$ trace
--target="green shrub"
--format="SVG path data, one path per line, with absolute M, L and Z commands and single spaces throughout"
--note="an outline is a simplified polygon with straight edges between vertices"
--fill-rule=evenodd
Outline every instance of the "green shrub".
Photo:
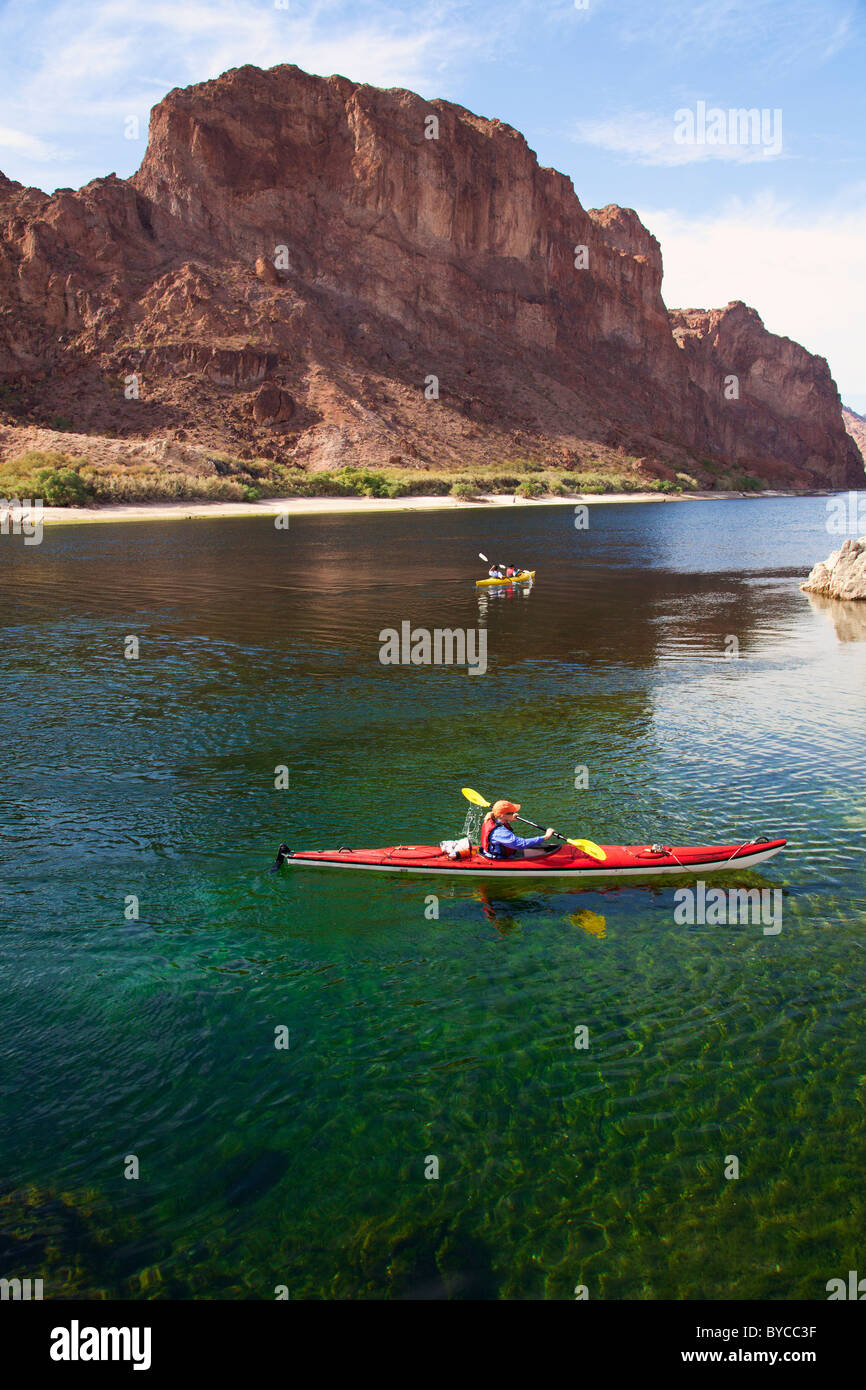
M 452 482 L 448 476 L 426 474 L 410 478 L 407 482 L 408 494 L 415 495 L 444 496 L 449 494 Z
M 246 485 L 234 479 L 222 478 L 205 478 L 204 483 L 204 496 L 209 499 L 231 501 L 245 501 Z M 196 480 L 190 479 L 179 480 L 178 495 L 185 500 L 191 500 L 197 495 Z
M 0 473 L 12 469 L 18 473 L 25 475 L 33 473 L 36 469 L 46 467 L 80 467 L 85 466 L 86 460 L 55 451 L 28 450 L 17 458 L 0 465 Z
M 581 473 L 574 474 L 574 483 L 576 490 L 582 493 L 605 493 L 612 490 L 608 478 L 598 473 Z
M 49 506 L 81 505 L 93 500 L 95 495 L 91 479 L 81 476 L 80 470 L 86 468 L 86 461 L 51 451 L 32 450 L 0 466 L 0 495 L 40 498 Z
M 443 479 L 428 479 L 425 475 L 408 477 L 404 475 L 388 479 L 386 495 L 391 498 L 397 498 L 416 495 L 435 495 L 440 492 L 443 494 L 448 492 L 449 480 Z
M 648 490 L 665 494 L 671 494 L 683 491 L 681 485 L 672 481 L 664 479 L 655 479 L 648 484 Z
M 235 457 L 222 453 L 212 453 L 207 456 L 207 463 L 213 467 L 217 475 L 221 477 L 228 477 L 237 472 L 243 470 L 244 466 Z
M 765 489 L 766 483 L 752 475 L 743 474 L 737 482 L 737 489 L 746 492 L 759 492 Z
M 515 490 L 515 495 L 528 499 L 542 497 L 547 490 L 545 486 L 542 482 L 533 479 L 521 483 Z
M 259 500 L 272 497 L 364 497 L 395 499 L 410 496 L 452 496 L 468 501 L 486 493 L 514 494 L 529 499 L 550 495 L 562 499 L 581 493 L 594 494 L 627 493 L 649 489 L 667 494 L 698 485 L 690 474 L 679 473 L 676 482 L 648 481 L 633 470 L 619 472 L 607 471 L 602 463 L 596 471 L 573 472 L 543 468 L 530 459 L 510 462 L 507 471 L 498 471 L 496 467 L 436 472 L 352 467 L 309 473 L 302 467 L 257 459 L 243 461 L 215 451 L 204 456 L 216 473 L 182 472 L 175 466 L 163 469 L 154 461 L 133 458 L 128 462 L 91 465 L 85 459 L 58 452 L 34 450 L 0 466 L 0 496 L 41 497 L 51 505 L 72 505 L 90 501 L 133 503 L 166 500 Z M 716 489 L 758 491 L 767 485 L 745 473 L 735 478 L 724 476 L 713 483 Z
M 391 499 L 399 498 L 410 494 L 411 489 L 406 479 L 402 477 L 386 478 L 384 489 L 379 495 Z
M 92 484 L 83 479 L 76 470 L 69 468 L 42 468 L 34 474 L 32 484 L 34 495 L 42 498 L 46 505 L 57 507 L 83 505 L 94 499 L 95 493 Z
M 344 468 L 341 473 L 347 485 L 355 491 L 358 495 L 379 498 L 389 497 L 389 491 L 390 481 L 384 474 L 365 469 Z
M 53 430 L 60 432 L 72 431 L 74 422 L 70 418 L 60 415 L 54 415 L 49 417 L 48 426 Z
M 523 474 L 544 471 L 544 465 L 534 460 L 527 457 L 503 460 L 503 464 L 509 471 Z
M 639 492 L 645 490 L 645 481 L 638 474 L 630 473 L 608 475 L 609 491 L 621 493 Z
M 454 480 L 453 476 L 424 474 L 414 475 L 403 473 L 390 474 L 347 468 L 332 472 L 324 471 L 308 474 L 300 470 L 274 464 L 271 469 L 272 476 L 261 496 L 316 497 L 351 497 L 364 496 L 388 499 L 421 495 L 448 495 Z

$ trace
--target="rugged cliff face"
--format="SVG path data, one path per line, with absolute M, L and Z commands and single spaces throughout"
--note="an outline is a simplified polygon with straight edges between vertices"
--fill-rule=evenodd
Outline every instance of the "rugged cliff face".
M 542 167 L 517 131 L 451 104 L 281 68 L 244 67 L 192 88 L 173 91 L 153 110 L 146 158 L 132 180 L 110 177 L 50 196 L 0 178 L 0 382 L 5 382 L 6 423 L 47 423 L 53 416 L 89 433 L 164 437 L 316 467 L 401 460 L 450 465 L 531 456 L 569 466 L 595 458 L 638 456 L 649 473 L 683 467 L 700 478 L 747 470 L 780 485 L 851 485 L 863 479 L 862 462 L 843 426 L 839 398 L 825 361 L 765 331 L 756 313 L 737 303 L 718 311 L 666 311 L 661 295 L 662 262 L 658 244 L 629 209 L 584 210 L 566 176 Z M 739 377 L 739 399 L 725 399 L 724 377 Z
M 718 310 L 676 310 L 669 313 L 675 339 L 686 356 L 690 378 L 702 388 L 707 406 L 701 423 L 705 448 L 709 454 L 735 460 L 784 486 L 785 480 L 804 485 L 826 468 L 827 440 L 833 440 L 837 465 L 825 474 L 833 484 L 854 486 L 863 480 L 862 460 L 838 432 L 844 428 L 840 401 L 826 361 L 791 341 L 768 333 L 756 312 L 737 300 Z
M 866 417 L 848 408 L 843 407 L 843 419 L 846 429 L 856 444 L 862 458 L 866 459 Z

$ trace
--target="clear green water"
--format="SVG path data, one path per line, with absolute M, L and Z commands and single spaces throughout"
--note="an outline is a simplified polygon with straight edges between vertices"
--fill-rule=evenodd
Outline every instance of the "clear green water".
M 578 1282 L 601 1298 L 826 1298 L 826 1280 L 863 1265 L 866 916 L 866 616 L 807 600 L 796 583 L 832 546 L 823 499 L 593 507 L 589 532 L 575 532 L 568 507 L 294 520 L 287 534 L 263 520 L 52 528 L 39 548 L 0 541 L 3 784 L 1 1274 L 43 1275 L 47 1296 L 271 1298 L 280 1284 L 295 1298 L 571 1298 Z M 281 837 L 297 848 L 435 841 L 462 828 L 462 784 L 522 800 L 527 814 L 603 841 L 723 842 L 784 833 L 791 848 L 745 882 L 785 889 L 783 931 L 769 938 L 755 925 L 676 925 L 672 887 L 577 891 L 366 875 L 266 871 Z M 381 666 L 378 632 L 401 624 L 487 628 L 490 671 Z M 529 597 L 477 597 L 478 550 L 538 567 Z M 140 660 L 123 659 L 125 635 L 140 637 Z M 290 791 L 274 790 L 276 765 L 290 767 Z M 741 1178 L 724 1179 L 725 1155 L 739 1156 Z M 139 920 L 124 920 L 126 894 L 139 896 Z M 139 1180 L 123 1177 L 125 1154 L 139 1157 Z M 577 1024 L 590 1027 L 590 1049 L 574 1049 Z M 726 636 L 739 639 L 740 661 L 724 660 Z M 438 921 L 424 916 L 428 893 L 440 894 Z M 288 1052 L 273 1047 L 278 1025 L 291 1029 Z M 439 1157 L 439 1180 L 424 1179 L 426 1155 Z M 575 791 L 575 766 L 588 766 L 589 788 Z

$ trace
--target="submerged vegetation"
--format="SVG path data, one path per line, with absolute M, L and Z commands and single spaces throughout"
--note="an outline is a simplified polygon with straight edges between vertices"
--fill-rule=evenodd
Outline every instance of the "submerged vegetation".
M 379 469 L 344 467 L 338 470 L 312 472 L 263 459 L 241 460 L 226 454 L 203 455 L 194 468 L 149 461 L 105 464 L 58 452 L 33 450 L 0 464 L 0 497 L 41 498 L 47 506 L 72 506 L 169 501 L 250 501 L 278 497 L 365 497 L 390 499 L 417 496 L 452 496 L 468 502 L 489 493 L 534 498 L 645 492 L 672 494 L 696 490 L 702 485 L 693 475 L 679 471 L 672 480 L 642 475 L 635 460 L 628 471 L 599 469 L 588 471 L 556 469 L 530 459 L 511 460 L 479 469 L 433 471 L 396 466 Z M 728 476 L 717 473 L 708 486 L 721 490 L 759 492 L 766 485 L 751 475 Z

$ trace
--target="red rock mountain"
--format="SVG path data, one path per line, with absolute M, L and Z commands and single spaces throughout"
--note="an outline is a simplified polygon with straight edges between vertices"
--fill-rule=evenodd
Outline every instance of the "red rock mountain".
M 863 462 L 843 424 L 839 396 L 825 360 L 765 330 L 756 312 L 737 302 L 719 310 L 666 310 L 661 296 L 662 252 L 633 211 L 614 206 L 584 210 L 568 177 L 540 166 L 519 132 L 448 103 L 306 73 L 286 64 L 266 71 L 247 66 L 167 96 L 153 109 L 147 150 L 139 171 L 128 181 L 112 176 L 50 196 L 0 178 L 0 403 L 7 426 L 43 424 L 58 416 L 80 433 L 170 439 L 314 467 L 425 461 L 430 467 L 534 457 L 567 466 L 627 452 L 660 476 L 682 468 L 702 479 L 729 470 L 757 474 L 778 486 L 852 486 L 864 483 Z M 135 373 L 141 398 L 126 400 L 124 383 Z M 6 428 L 4 450 L 9 454 L 17 431 Z

